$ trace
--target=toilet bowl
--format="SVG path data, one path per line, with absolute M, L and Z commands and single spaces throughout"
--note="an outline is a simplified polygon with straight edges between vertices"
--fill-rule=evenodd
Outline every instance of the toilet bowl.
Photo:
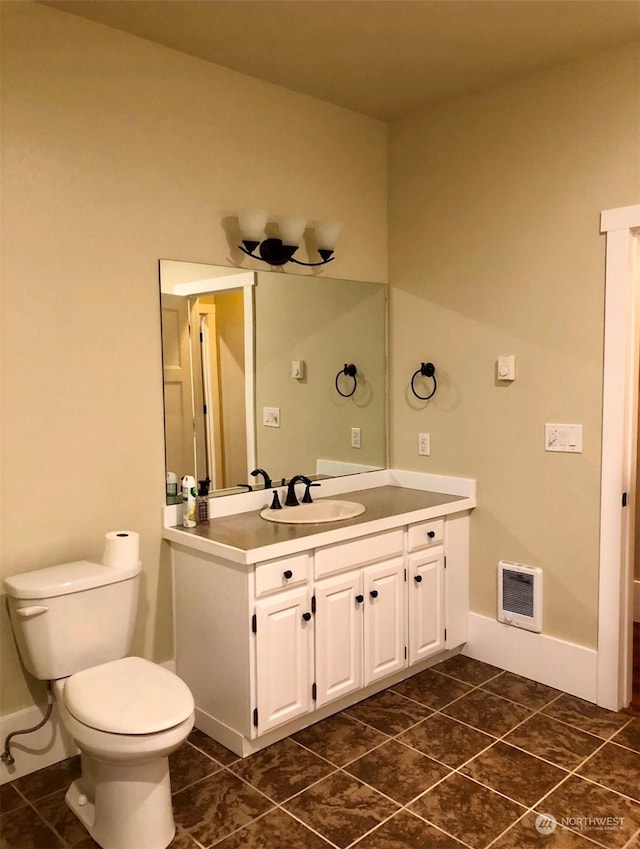
M 175 834 L 167 756 L 184 742 L 194 724 L 194 700 L 188 687 L 173 673 L 139 657 L 126 657 L 133 635 L 141 569 L 138 553 L 138 534 L 128 531 L 116 531 L 106 534 L 103 562 L 74 561 L 4 578 L 10 620 L 20 656 L 27 670 L 38 679 L 51 682 L 63 723 L 81 751 L 82 776 L 70 786 L 65 800 L 93 838 L 103 849 L 166 849 Z
M 194 704 L 192 694 L 183 682 L 169 671 L 141 658 L 129 657 L 90 668 L 54 683 L 54 692 L 62 721 L 81 752 L 82 774 L 70 787 L 65 797 L 67 803 L 96 842 L 104 849 L 165 849 L 173 839 L 175 828 L 172 811 L 168 756 L 185 741 L 194 724 Z

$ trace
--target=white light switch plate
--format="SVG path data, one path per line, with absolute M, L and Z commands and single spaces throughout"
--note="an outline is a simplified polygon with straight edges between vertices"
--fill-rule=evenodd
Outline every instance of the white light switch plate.
M 280 408 L 272 407 L 263 407 L 263 425 L 267 427 L 280 427 Z
M 499 355 L 497 362 L 497 374 L 498 380 L 505 381 L 511 381 L 515 380 L 515 355 Z
M 582 424 L 545 424 L 545 450 L 552 452 L 575 453 L 582 453 Z

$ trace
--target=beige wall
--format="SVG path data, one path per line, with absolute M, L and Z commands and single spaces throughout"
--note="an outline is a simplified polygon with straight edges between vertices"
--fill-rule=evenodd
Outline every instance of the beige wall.
M 386 130 L 378 122 L 296 95 L 92 23 L 32 3 L 3 3 L 3 289 L 2 570 L 9 574 L 75 558 L 100 556 L 103 533 L 120 526 L 141 532 L 144 582 L 134 650 L 159 661 L 171 656 L 169 562 L 160 538 L 164 477 L 157 259 L 163 257 L 229 265 L 236 257 L 220 221 L 245 206 L 343 220 L 344 227 L 331 276 L 374 281 L 386 280 Z M 392 126 L 389 163 L 391 284 L 391 460 L 396 467 L 478 477 L 480 505 L 473 515 L 472 607 L 494 616 L 496 561 L 506 557 L 544 567 L 546 632 L 592 647 L 596 638 L 599 447 L 601 407 L 604 239 L 598 233 L 598 212 L 638 201 L 638 53 L 630 46 L 425 112 Z M 20 669 L 1 605 L 3 714 L 18 709 L 43 693 Z M 577 421 L 585 426 L 582 456 L 548 455 L 541 448 L 544 421 Z M 437 365 L 440 388 L 434 401 L 423 407 L 407 395 L 410 375 L 427 358 Z M 518 380 L 511 386 L 496 386 L 493 363 L 499 353 L 516 353 Z M 417 431 L 432 433 L 432 457 L 416 457 Z
M 343 280 L 311 280 L 298 275 L 259 274 L 255 290 L 256 330 L 256 442 L 259 461 L 274 480 L 300 474 L 315 474 L 317 459 L 385 468 L 386 462 L 386 286 Z M 350 398 L 340 397 L 335 388 L 336 374 L 348 363 L 354 363 L 358 369 L 356 392 Z M 263 406 L 279 407 L 280 428 L 265 427 L 261 424 Z M 306 366 L 304 379 L 291 378 L 292 360 L 303 360 Z M 351 448 L 351 427 L 361 428 L 361 449 Z M 339 384 L 344 393 L 353 389 L 352 378 L 345 377 Z
M 638 47 L 630 45 L 424 112 L 391 126 L 389 141 L 389 252 L 391 295 L 391 463 L 396 467 L 476 477 L 479 505 L 472 518 L 471 599 L 473 611 L 494 617 L 496 609 L 496 566 L 500 558 L 541 566 L 545 572 L 544 632 L 588 647 L 596 644 L 604 261 L 605 238 L 599 235 L 599 211 L 638 202 L 640 185 L 639 152 Z M 583 423 L 584 448 L 582 455 L 544 453 L 544 422 Z M 406 395 L 409 378 L 421 361 L 434 361 L 441 386 L 433 401 L 421 406 Z M 517 380 L 511 385 L 496 384 L 494 363 L 499 354 L 516 354 Z M 416 457 L 416 433 L 430 432 L 432 456 Z
M 3 3 L 3 301 L 2 543 L 0 561 L 5 575 L 79 558 L 99 558 L 105 531 L 125 527 L 141 532 L 144 582 L 134 650 L 159 661 L 171 656 L 169 560 L 160 540 L 164 482 L 161 351 L 157 267 L 159 257 L 229 265 L 232 255 L 221 220 L 236 210 L 251 206 L 345 222 L 331 274 L 365 280 L 386 280 L 386 130 L 382 123 L 285 91 L 96 24 L 31 3 Z M 30 704 L 33 685 L 19 667 L 2 604 L 2 714 Z

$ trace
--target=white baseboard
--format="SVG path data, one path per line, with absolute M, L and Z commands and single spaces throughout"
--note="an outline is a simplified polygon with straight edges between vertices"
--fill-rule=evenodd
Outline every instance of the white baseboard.
M 462 650 L 462 654 L 499 667 L 510 672 L 539 682 L 595 703 L 597 699 L 597 651 L 542 634 L 538 634 L 501 623 L 492 618 L 471 612 L 469 616 L 468 642 Z
M 54 702 L 51 718 L 42 728 L 35 732 L 14 737 L 10 742 L 10 750 L 16 762 L 10 767 L 0 762 L 0 784 L 11 781 L 63 760 L 79 753 L 77 748 L 60 721 L 57 707 Z M 42 720 L 47 706 L 34 706 L 0 718 L 0 742 L 4 748 L 4 742 L 8 734 L 26 728 L 32 727 Z

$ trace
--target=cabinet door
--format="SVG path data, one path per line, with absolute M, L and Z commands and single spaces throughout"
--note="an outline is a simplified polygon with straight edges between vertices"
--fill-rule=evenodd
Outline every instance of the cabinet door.
M 444 562 L 443 549 L 439 549 L 409 556 L 409 663 L 412 664 L 444 649 Z
M 315 623 L 316 643 L 316 708 L 362 687 L 362 624 L 364 608 L 364 597 L 362 593 L 362 575 L 358 572 L 326 579 L 318 582 L 315 587 L 316 605 Z
M 364 617 L 364 681 L 365 685 L 391 674 L 407 665 L 405 653 L 405 613 L 406 607 L 404 569 L 404 559 L 399 557 L 363 569 L 363 583 L 365 612 Z
M 313 619 L 311 615 L 310 595 L 307 588 L 303 587 L 256 601 L 256 682 L 257 704 L 257 734 L 262 733 L 309 711 L 312 707 L 311 693 L 313 666 Z

